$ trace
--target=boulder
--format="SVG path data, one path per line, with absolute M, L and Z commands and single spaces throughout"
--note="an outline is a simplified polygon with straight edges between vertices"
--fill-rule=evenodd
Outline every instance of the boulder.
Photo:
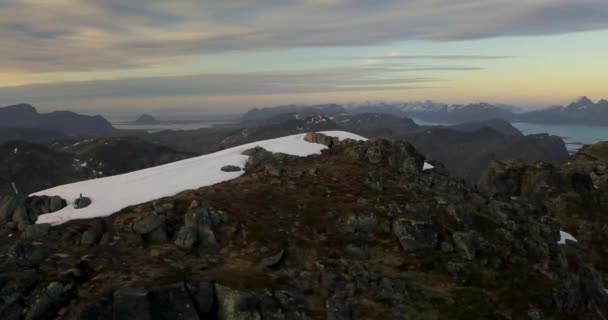
M 149 213 L 143 217 L 133 223 L 132 230 L 136 233 L 142 235 L 149 233 L 159 228 L 164 225 L 165 221 L 165 217 L 155 214 L 157 213 Z
M 195 307 L 201 319 L 212 318 L 212 314 L 215 300 L 215 296 L 214 287 L 211 283 L 207 282 L 186 282 L 186 287 L 191 297 Z
M 339 143 L 339 139 L 335 137 L 331 137 L 321 133 L 309 132 L 305 134 L 304 139 L 306 141 L 312 143 L 322 144 L 331 147 Z
M 36 266 L 46 258 L 48 254 L 48 250 L 44 245 L 40 244 L 35 244 L 28 240 L 18 240 L 10 247 L 8 252 L 9 260 L 21 266 L 30 267 Z
M 432 249 L 437 247 L 438 243 L 438 236 L 434 226 L 428 222 L 416 221 L 404 218 L 402 219 L 398 219 L 394 221 L 392 226 L 393 232 L 398 239 L 403 249 L 407 252 L 411 252 L 423 249 Z
M 280 177 L 282 173 L 282 168 L 280 165 L 276 164 L 270 164 L 265 166 L 265 172 L 268 176 L 275 177 Z
M 278 267 L 283 260 L 285 254 L 285 250 L 281 249 L 280 251 L 273 255 L 265 258 L 261 260 L 260 265 L 266 268 L 274 268 Z
M 77 199 L 76 199 L 74 203 L 74 207 L 77 209 L 80 209 L 88 207 L 92 202 L 92 201 L 90 198 L 86 197 L 81 197 Z
M 3 197 L 0 201 L 0 223 L 4 223 L 8 222 L 13 220 L 12 219 L 13 213 L 18 203 L 16 199 L 15 198 L 11 196 L 6 196 L 8 197 Z
M 165 243 L 168 241 L 168 237 L 166 229 L 164 223 L 162 226 L 148 233 L 142 235 L 143 240 L 147 242 L 147 243 L 151 243 L 156 244 Z
M 373 231 L 378 224 L 378 220 L 375 214 L 370 213 L 368 214 L 351 214 L 345 217 L 341 218 L 338 222 L 337 227 L 338 231 L 345 233 L 352 233 L 359 232 L 368 233 Z
M 174 244 L 183 249 L 188 250 L 192 249 L 199 241 L 199 236 L 198 229 L 195 227 L 188 226 L 183 226 L 178 232 Z
M 48 313 L 59 308 L 62 302 L 66 300 L 67 296 L 67 292 L 71 289 L 72 285 L 64 285 L 59 282 L 52 282 L 46 289 L 45 288 L 34 303 L 29 309 L 25 318 L 27 320 L 47 319 L 52 318 Z
M 126 288 L 122 288 L 114 292 L 113 299 L 113 320 L 129 320 L 133 319 L 148 320 L 153 319 L 150 312 L 150 304 L 148 298 L 149 292 L 145 288 L 139 287 L 130 287 Z
M 199 319 L 198 314 L 189 292 L 183 282 L 173 284 L 156 288 L 150 290 L 148 295 L 151 317 L 153 319 L 160 319 L 191 320 L 195 320 Z
M 27 239 L 38 240 L 44 238 L 49 232 L 51 228 L 51 224 L 31 224 L 33 225 L 28 225 L 25 229 L 23 236 Z
M 237 166 L 231 165 L 226 165 L 221 168 L 221 171 L 226 172 L 240 172 L 241 170 L 241 168 Z
M 99 238 L 99 233 L 93 229 L 89 229 L 84 232 L 81 238 L 81 245 L 86 246 L 92 245 L 96 244 Z
M 262 316 L 259 310 L 259 299 L 255 294 L 242 292 L 217 284 L 216 283 L 215 288 L 217 300 L 217 320 L 261 320 Z
M 49 213 L 55 212 L 60 210 L 67 206 L 67 202 L 63 199 L 62 198 L 57 196 L 54 196 L 49 199 L 49 204 L 48 206 L 49 210 L 48 214 Z
M 31 224 L 32 224 L 28 215 L 26 207 L 24 205 L 20 204 L 15 209 L 13 213 L 12 220 L 14 222 L 17 224 L 18 230 L 23 231 L 24 231 L 27 226 Z

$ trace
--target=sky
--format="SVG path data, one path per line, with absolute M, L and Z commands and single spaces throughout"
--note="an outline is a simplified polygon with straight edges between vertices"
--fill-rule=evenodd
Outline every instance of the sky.
M 608 97 L 608 0 L 225 0 L 221 1 L 189 0 L 0 0 L 0 105 L 31 103 L 43 111 L 66 109 L 87 113 L 148 112 L 163 110 L 201 110 L 227 113 L 258 107 L 286 104 L 345 103 L 349 102 L 430 100 L 448 103 L 492 102 L 513 104 L 529 108 L 566 104 L 582 94 L 596 100 Z

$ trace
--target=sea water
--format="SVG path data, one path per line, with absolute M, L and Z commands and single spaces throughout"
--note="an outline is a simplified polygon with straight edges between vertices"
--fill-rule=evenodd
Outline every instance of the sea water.
M 574 153 L 584 145 L 593 144 L 602 141 L 608 141 L 608 127 L 579 125 L 550 125 L 520 122 L 516 122 L 511 124 L 526 135 L 535 134 L 547 133 L 551 135 L 555 135 L 561 137 L 564 141 L 569 152 Z

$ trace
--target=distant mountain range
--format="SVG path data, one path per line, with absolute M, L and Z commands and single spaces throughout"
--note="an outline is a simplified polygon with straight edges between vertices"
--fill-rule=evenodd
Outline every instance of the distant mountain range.
M 68 111 L 58 111 L 44 114 L 38 113 L 34 107 L 28 104 L 20 104 L 0 108 L 0 128 L 3 129 L 9 128 L 13 129 L 12 134 L 18 136 L 23 131 L 14 129 L 25 129 L 24 134 L 31 135 L 33 129 L 50 131 L 67 135 L 91 136 L 95 136 L 111 134 L 116 130 L 113 127 L 106 119 L 101 116 L 92 116 L 82 115 Z
M 518 116 L 517 119 L 525 122 L 551 124 L 580 124 L 593 125 L 608 126 L 608 101 L 603 99 L 595 103 L 586 97 L 582 97 L 565 107 L 561 106 L 552 107 L 545 109 L 525 113 Z
M 501 119 L 511 122 L 525 122 L 545 124 L 570 124 L 597 125 L 601 126 L 608 125 L 608 101 L 604 100 L 595 103 L 586 97 L 583 97 L 565 107 L 552 107 L 540 110 L 525 112 L 519 107 L 501 104 L 480 103 L 463 105 L 449 105 L 430 101 L 409 103 L 393 102 L 368 102 L 361 104 L 350 104 L 343 106 L 335 104 L 310 106 L 295 105 L 281 106 L 272 108 L 254 109 L 246 113 L 242 119 L 242 124 L 248 126 L 261 124 L 278 115 L 293 113 L 298 113 L 302 115 L 319 114 L 327 116 L 333 116 L 343 114 L 363 114 L 374 113 L 387 114 L 399 117 L 408 117 L 431 123 L 459 124 L 460 123 L 486 121 L 496 119 Z

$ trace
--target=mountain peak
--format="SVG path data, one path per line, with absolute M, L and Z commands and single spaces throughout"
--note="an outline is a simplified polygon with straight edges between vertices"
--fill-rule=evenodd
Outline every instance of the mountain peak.
M 36 108 L 29 104 L 23 103 L 19 104 L 17 104 L 8 106 L 1 108 L 0 109 L 0 110 L 4 110 L 8 111 L 25 113 L 32 114 L 36 114 L 37 112 Z
M 578 98 L 572 103 L 574 103 L 582 106 L 583 105 L 590 105 L 595 104 L 586 96 L 582 96 Z

